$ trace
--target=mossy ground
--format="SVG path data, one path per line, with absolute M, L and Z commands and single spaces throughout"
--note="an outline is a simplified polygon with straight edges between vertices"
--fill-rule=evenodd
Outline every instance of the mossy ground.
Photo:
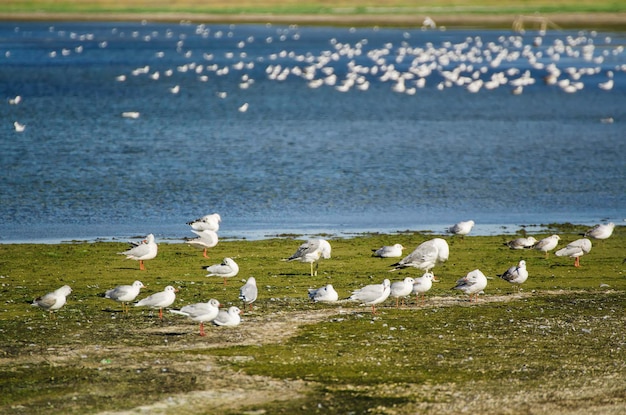
M 138 264 L 115 254 L 127 248 L 125 243 L 102 242 L 49 245 L 0 245 L 0 333 L 2 340 L 0 351 L 0 413 L 39 413 L 52 408 L 59 413 L 111 413 L 148 405 L 149 413 L 176 413 L 191 408 L 197 413 L 241 413 L 249 410 L 258 413 L 455 413 L 471 410 L 481 413 L 575 413 L 583 405 L 589 413 L 618 413 L 626 406 L 626 330 L 625 227 L 617 227 L 611 239 L 595 242 L 591 253 L 584 256 L 578 269 L 570 258 L 545 257 L 538 251 L 513 251 L 502 244 L 516 235 L 449 238 L 451 259 L 434 270 L 441 281 L 428 293 L 426 304 L 417 306 L 413 297 L 405 308 L 396 309 L 391 298 L 374 317 L 368 308 L 345 302 L 337 305 L 309 304 L 306 289 L 332 283 L 343 299 L 362 285 L 422 275 L 415 268 L 388 273 L 393 259 L 371 258 L 371 249 L 398 242 L 410 250 L 434 234 L 407 232 L 395 235 L 367 235 L 346 239 L 331 239 L 334 257 L 321 263 L 318 277 L 310 277 L 308 264 L 280 261 L 293 253 L 301 241 L 287 237 L 256 241 L 222 241 L 210 251 L 211 260 L 204 259 L 198 250 L 183 244 L 160 244 L 158 258 L 146 262 L 147 271 L 139 271 Z M 152 311 L 133 307 L 128 315 L 122 314 L 120 305 L 101 296 L 106 289 L 138 279 L 147 285 L 140 298 L 171 284 L 180 289 L 174 307 L 215 298 L 225 305 L 238 304 L 238 290 L 248 276 L 256 276 L 260 294 L 254 310 L 245 314 L 241 326 L 231 329 L 208 327 L 206 338 L 198 336 L 198 324 L 168 313 L 162 323 Z M 456 280 L 477 267 L 492 278 L 478 304 L 470 304 L 462 293 L 450 290 Z M 54 319 L 30 304 L 34 298 L 68 283 L 74 290 Z M 241 273 L 224 285 L 219 278 L 207 278 L 202 267 L 221 261 L 226 255 L 236 259 Z M 530 277 L 520 293 L 495 276 L 523 258 L 527 261 Z M 577 238 L 586 227 L 563 225 L 534 236 L 561 235 L 560 247 Z

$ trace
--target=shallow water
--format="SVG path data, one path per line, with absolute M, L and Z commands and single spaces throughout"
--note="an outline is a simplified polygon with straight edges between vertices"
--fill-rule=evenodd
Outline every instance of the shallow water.
M 596 223 L 602 220 L 623 221 L 626 189 L 625 136 L 622 124 L 626 118 L 626 38 L 623 33 L 551 32 L 542 37 L 542 46 L 533 46 L 537 32 L 522 36 L 506 31 L 442 31 L 285 27 L 257 25 L 215 26 L 126 23 L 0 24 L 0 89 L 7 100 L 21 94 L 19 105 L 2 104 L 0 166 L 0 242 L 117 238 L 153 233 L 163 240 L 192 236 L 184 222 L 217 211 L 223 218 L 221 236 L 255 238 L 284 233 L 390 232 L 408 229 L 441 231 L 459 220 L 475 219 L 477 234 L 553 222 Z M 320 79 L 332 67 L 339 86 L 345 79 L 368 80 L 369 89 L 340 92 L 334 86 L 308 87 L 302 73 L 316 65 L 314 79 Z M 536 81 L 515 96 L 510 82 L 490 91 L 468 92 L 467 83 L 478 78 L 488 81 L 496 73 L 505 73 L 509 82 L 525 74 Z M 584 88 L 573 94 L 543 83 L 549 63 L 561 69 L 560 78 L 583 83 Z M 398 80 L 381 78 L 384 72 L 407 78 L 404 86 L 415 87 L 415 95 L 392 91 Z M 445 85 L 445 73 L 455 72 L 470 79 L 463 85 Z M 414 86 L 417 70 L 432 64 L 423 88 Z M 612 71 L 615 86 L 608 92 L 597 86 L 609 78 Z M 22 134 L 12 130 L 15 119 L 27 126 Z M 140 111 L 138 119 L 122 118 L 124 111 Z M 246 113 L 236 110 L 246 101 L 249 105 Z M 497 55 L 506 56 L 498 66 L 493 61 Z M 284 81 L 278 79 L 286 68 L 290 74 Z M 174 85 L 181 87 L 177 95 L 169 91 Z M 132 74 L 148 65 L 146 73 Z

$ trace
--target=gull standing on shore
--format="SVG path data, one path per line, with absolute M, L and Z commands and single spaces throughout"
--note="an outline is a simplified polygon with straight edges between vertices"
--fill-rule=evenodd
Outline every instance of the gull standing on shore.
M 73 291 L 69 285 L 64 285 L 56 290 L 45 295 L 37 298 L 33 301 L 32 306 L 36 306 L 44 309 L 45 310 L 49 311 L 49 317 L 54 318 L 53 312 L 61 308 L 66 302 L 66 297 Z
M 427 272 L 420 277 L 414 280 L 414 285 L 413 283 L 412 291 L 416 296 L 416 304 L 419 303 L 420 293 L 422 297 L 422 302 L 425 302 L 425 293 L 431 289 L 433 282 L 439 282 L 435 278 L 433 273 Z
M 470 296 L 470 302 L 477 302 L 479 293 L 480 293 L 486 288 L 487 284 L 487 279 L 485 275 L 478 269 L 477 269 L 470 272 L 464 277 L 456 281 L 456 285 L 452 289 L 460 290 L 464 292 Z
M 390 286 L 390 296 L 396 298 L 396 308 L 400 307 L 399 306 L 399 302 L 401 298 L 404 305 L 404 298 L 412 293 L 415 281 L 412 277 L 407 277 L 401 281 L 393 282 Z
M 284 261 L 298 261 L 306 263 L 310 263 L 311 271 L 311 276 L 317 276 L 318 265 L 321 258 L 328 259 L 331 257 L 331 247 L 328 241 L 321 239 L 311 239 L 306 242 L 301 244 L 293 255 Z M 313 267 L 315 263 L 315 270 Z
M 372 309 L 372 314 L 376 314 L 376 310 L 375 305 L 383 302 L 390 296 L 390 283 L 389 279 L 385 279 L 382 284 L 373 284 L 365 286 L 360 289 L 354 291 L 349 299 L 355 301 L 359 301 L 365 305 L 371 305 Z
M 580 257 L 587 253 L 589 253 L 592 247 L 592 244 L 590 240 L 586 238 L 582 238 L 574 241 L 569 244 L 565 247 L 555 252 L 555 255 L 560 257 L 567 256 L 575 259 L 574 266 L 576 267 L 580 267 Z
M 600 240 L 607 239 L 611 236 L 614 230 L 615 226 L 616 225 L 612 222 L 605 224 L 599 224 L 590 229 L 582 235 L 586 237 L 591 237 L 591 238 Z
M 209 273 L 206 275 L 207 277 L 216 276 L 223 278 L 224 285 L 228 284 L 227 283 L 227 278 L 233 277 L 237 275 L 239 271 L 239 267 L 237 263 L 231 258 L 226 257 L 221 264 L 215 264 L 205 268 Z
M 218 231 L 220 226 L 221 220 L 221 216 L 217 213 L 213 213 L 194 220 L 186 223 L 192 227 L 192 229 L 200 231 L 205 230 L 210 230 L 216 232 Z
M 542 239 L 533 245 L 533 249 L 541 251 L 545 253 L 545 257 L 548 258 L 550 251 L 556 248 L 560 239 L 561 238 L 555 234 L 548 237 Z
M 218 316 L 220 304 L 218 300 L 214 299 L 210 299 L 208 302 L 204 303 L 191 304 L 183 307 L 179 310 L 169 310 L 172 313 L 188 317 L 192 320 L 200 323 L 199 328 L 199 336 L 205 336 L 204 323 L 212 321 Z
M 508 282 L 515 285 L 519 288 L 519 286 L 527 280 L 529 274 L 526 268 L 526 260 L 520 260 L 517 266 L 513 266 L 509 268 L 502 274 L 497 276 Z
M 427 272 L 434 268 L 437 263 L 445 262 L 449 257 L 449 247 L 446 241 L 441 238 L 435 238 L 424 242 L 418 246 L 415 250 L 398 262 L 391 265 L 395 268 L 389 271 L 393 271 L 408 267 L 418 268 Z
M 176 298 L 176 292 L 179 291 L 172 286 L 166 286 L 164 290 L 160 292 L 155 293 L 141 300 L 135 304 L 135 307 L 146 306 L 152 308 L 159 308 L 159 319 L 162 320 L 163 318 L 163 314 L 162 309 L 168 307 L 173 304 Z
M 198 248 L 203 249 L 203 257 L 208 258 L 207 250 L 216 246 L 219 240 L 216 232 L 209 229 L 202 230 L 200 231 L 192 229 L 192 232 L 199 236 L 198 238 L 192 239 L 186 242 L 190 245 Z
M 240 324 L 241 320 L 240 313 L 241 315 L 241 311 L 237 306 L 232 306 L 227 310 L 220 310 L 217 317 L 213 320 L 213 324 L 220 326 L 236 326 Z
M 447 229 L 447 232 L 455 235 L 459 235 L 463 236 L 469 234 L 473 227 L 474 227 L 475 223 L 473 220 L 468 220 L 470 221 L 465 221 L 459 222 L 452 226 Z
M 124 252 L 117 253 L 126 256 L 126 259 L 139 260 L 140 270 L 145 270 L 144 261 L 154 259 L 157 255 L 158 251 L 158 247 L 153 234 L 149 234 L 144 240 L 138 243 L 132 241 L 131 244 L 132 248 Z
M 244 302 L 244 309 L 245 305 L 249 305 L 250 311 L 253 308 L 252 303 L 256 301 L 258 293 L 258 289 L 256 283 L 256 279 L 253 277 L 249 277 L 247 281 L 240 289 L 239 295 L 239 299 Z
M 122 312 L 126 314 L 129 310 L 128 303 L 134 301 L 139 294 L 141 288 L 145 288 L 142 282 L 137 280 L 131 285 L 120 285 L 116 287 L 105 292 L 105 298 L 111 299 L 121 303 L 122 305 Z

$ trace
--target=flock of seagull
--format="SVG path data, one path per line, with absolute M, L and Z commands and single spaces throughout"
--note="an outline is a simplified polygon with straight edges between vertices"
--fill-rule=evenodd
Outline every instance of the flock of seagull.
M 201 24 L 196 26 L 193 34 L 178 32 L 172 29 L 145 31 L 133 30 L 129 33 L 114 27 L 109 40 L 102 40 L 92 33 L 79 33 L 50 27 L 50 33 L 58 35 L 56 40 L 67 40 L 67 47 L 49 52 L 47 58 L 57 60 L 73 56 L 93 53 L 106 48 L 116 40 L 135 39 L 145 42 L 160 42 L 165 48 L 156 52 L 152 63 L 140 66 L 115 77 L 115 82 L 126 82 L 139 77 L 168 83 L 166 93 L 179 95 L 183 87 L 174 81 L 174 75 L 195 77 L 199 83 L 209 83 L 216 78 L 235 77 L 232 87 L 242 90 L 250 88 L 256 83 L 253 75 L 263 71 L 268 81 L 282 82 L 290 78 L 302 79 L 308 88 L 329 87 L 343 93 L 353 90 L 366 92 L 373 83 L 388 84 L 392 92 L 413 95 L 420 89 L 430 86 L 439 90 L 460 87 L 472 93 L 506 87 L 514 94 L 521 94 L 525 88 L 541 81 L 546 85 L 556 87 L 566 93 L 575 93 L 589 86 L 609 91 L 615 86 L 615 74 L 626 72 L 626 64 L 611 64 L 611 59 L 623 55 L 624 45 L 612 46 L 610 36 L 601 37 L 597 32 L 579 32 L 578 36 L 548 37 L 544 30 L 532 37 L 519 34 L 501 35 L 495 40 L 485 40 L 478 36 L 469 36 L 457 42 L 445 40 L 439 46 L 429 42 L 419 43 L 419 35 L 405 30 L 401 42 L 389 41 L 378 47 L 371 45 L 367 37 L 351 43 L 331 38 L 326 50 L 301 52 L 289 48 L 305 36 L 297 25 L 281 28 L 263 38 L 250 35 L 244 37 L 236 33 L 236 25 L 230 25 L 227 29 Z M 260 43 L 277 47 L 263 56 L 247 47 Z M 136 108 L 121 113 L 124 118 L 138 119 L 141 114 Z M 184 63 L 163 68 L 171 56 L 184 59 Z M 207 49 L 201 52 L 194 49 L 195 40 L 206 41 Z M 238 102 L 237 110 L 243 113 L 249 110 L 249 102 Z M 430 21 L 422 26 L 422 30 L 442 30 Z M 19 95 L 8 99 L 9 104 L 19 105 L 24 99 Z M 23 132 L 27 126 L 15 120 L 15 132 Z M 228 98 L 229 90 L 215 92 L 218 99 Z M 585 81 L 589 77 L 600 77 L 601 81 Z M 226 48 L 213 49 L 216 41 Z M 5 51 L 5 57 L 10 60 L 12 51 Z M 358 29 L 351 28 L 350 33 L 356 33 Z
M 415 268 L 425 272 L 420 278 L 407 277 L 400 281 L 392 282 L 386 277 L 381 284 L 371 284 L 353 291 L 345 301 L 355 301 L 371 307 L 372 313 L 376 314 L 376 305 L 383 303 L 390 297 L 395 299 L 397 308 L 406 297 L 414 294 L 418 304 L 425 301 L 425 293 L 431 289 L 433 282 L 438 282 L 432 271 L 437 265 L 449 259 L 449 245 L 444 238 L 433 238 L 418 245 L 413 251 L 391 266 L 391 272 L 405 268 Z M 235 326 L 240 324 L 243 311 L 234 305 L 227 310 L 220 310 L 220 302 L 212 298 L 208 302 L 187 305 L 178 310 L 169 310 L 173 314 L 183 315 L 200 324 L 200 335 L 205 336 L 204 323 L 210 322 L 219 326 Z M 588 238 L 603 240 L 612 236 L 615 224 L 611 222 L 597 225 L 585 232 L 581 238 L 556 251 L 555 256 L 575 258 L 575 267 L 580 267 L 580 257 L 590 252 L 592 243 Z M 187 223 L 198 238 L 187 241 L 190 245 L 203 249 L 203 256 L 207 258 L 207 249 L 218 244 L 217 232 L 221 221 L 220 214 L 214 213 Z M 316 276 L 320 260 L 331 258 L 331 244 L 322 238 L 308 240 L 300 245 L 294 254 L 283 260 L 310 263 L 310 276 Z M 487 286 L 488 279 L 478 268 L 461 277 L 451 289 L 459 290 L 469 295 L 470 302 L 475 302 Z M 129 250 L 118 253 L 139 262 L 140 270 L 145 270 L 144 262 L 157 257 L 158 249 L 154 235 L 150 234 L 141 242 L 132 242 Z M 560 237 L 555 234 L 538 241 L 532 236 L 507 241 L 505 245 L 514 250 L 534 249 L 548 254 L 557 247 Z M 134 307 L 147 307 L 159 310 L 159 318 L 163 320 L 163 309 L 170 307 L 175 302 L 177 289 L 167 285 L 163 291 L 155 293 L 136 302 Z M 122 312 L 127 313 L 131 302 L 135 301 L 144 286 L 141 281 L 136 281 L 131 285 L 121 285 L 106 291 L 103 297 L 122 303 Z M 49 311 L 51 316 L 66 303 L 66 297 L 73 291 L 67 284 L 55 291 L 34 300 L 33 305 Z M 227 279 L 237 275 L 240 269 L 233 259 L 226 257 L 222 263 L 206 267 L 207 277 L 218 276 L 227 284 Z M 339 301 L 339 295 L 331 283 L 320 287 L 307 290 L 309 299 L 314 302 L 334 303 Z M 528 279 L 525 259 L 497 276 L 518 287 Z M 255 277 L 250 277 L 239 290 L 239 299 L 251 310 L 259 294 Z M 402 256 L 404 248 L 400 243 L 372 250 L 372 256 L 384 258 L 397 258 Z M 471 220 L 458 223 L 446 229 L 447 233 L 462 237 L 470 233 L 475 223 Z M 211 236 L 207 238 L 201 235 L 208 231 Z

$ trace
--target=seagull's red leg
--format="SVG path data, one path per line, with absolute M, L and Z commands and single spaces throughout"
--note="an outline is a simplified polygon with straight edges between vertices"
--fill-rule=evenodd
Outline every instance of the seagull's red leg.
M 575 260 L 574 266 L 576 267 L 580 267 L 580 260 L 579 262 L 580 257 L 576 257 Z
M 145 270 L 144 264 L 142 259 L 141 261 L 140 259 L 139 263 L 140 267 L 140 270 Z
M 162 321 L 163 318 L 163 315 L 162 308 L 159 308 L 159 317 Z
M 200 336 L 206 336 L 204 329 L 204 325 L 203 322 L 200 322 Z
M 203 252 L 203 257 L 208 258 L 209 258 L 207 254 L 207 248 L 205 248 Z

